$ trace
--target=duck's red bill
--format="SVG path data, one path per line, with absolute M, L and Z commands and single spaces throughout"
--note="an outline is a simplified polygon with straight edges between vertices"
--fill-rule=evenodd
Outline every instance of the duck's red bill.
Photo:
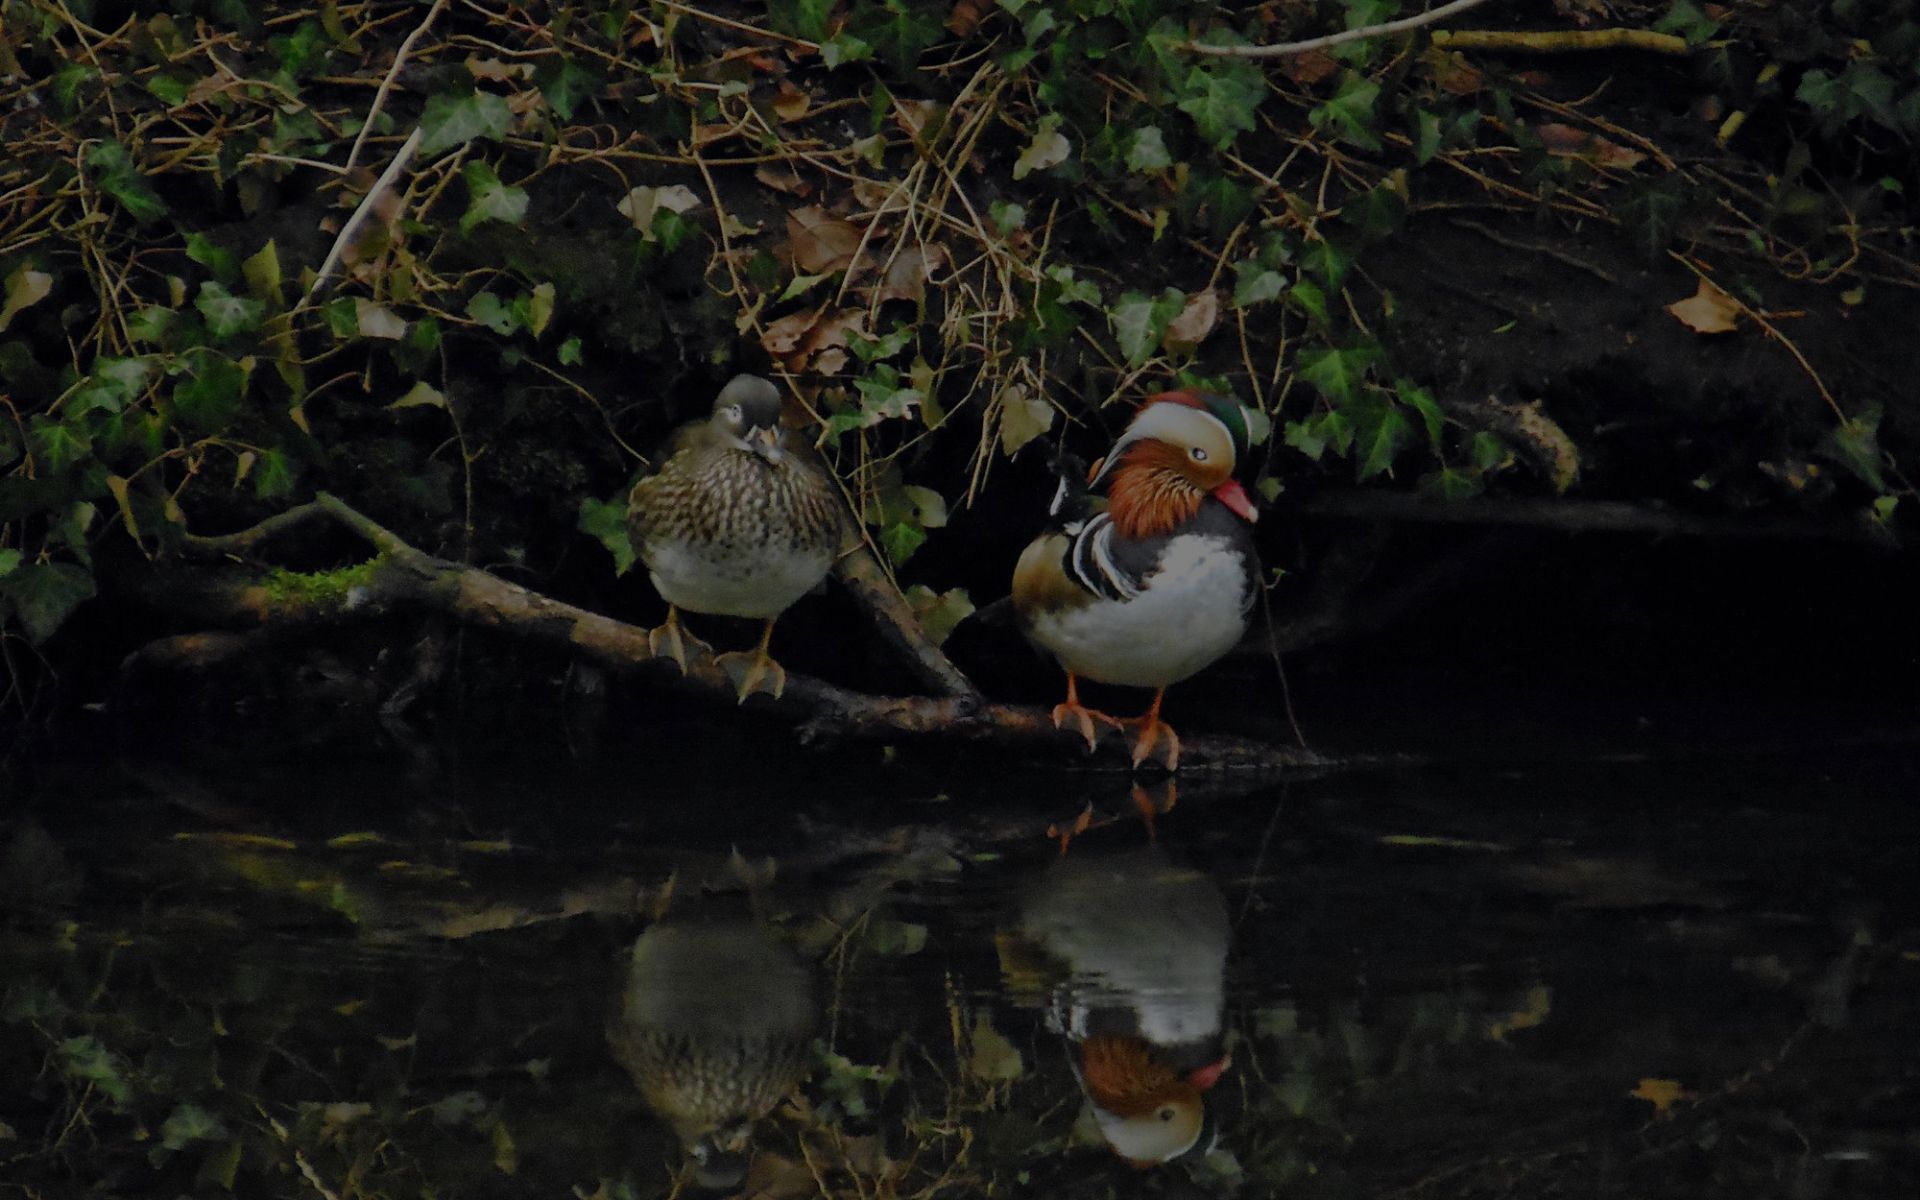
M 1257 522 L 1257 513 L 1249 495 L 1237 480 L 1230 479 L 1213 489 L 1211 494 L 1234 513 L 1250 523 Z
M 1224 1055 L 1216 1061 L 1189 1072 L 1185 1079 L 1196 1089 L 1203 1092 L 1213 1087 L 1231 1065 L 1231 1056 Z

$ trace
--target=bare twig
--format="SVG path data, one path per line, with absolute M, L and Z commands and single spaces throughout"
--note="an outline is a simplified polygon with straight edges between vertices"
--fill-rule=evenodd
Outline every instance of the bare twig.
M 374 128 L 387 96 L 415 42 L 428 30 L 444 9 L 446 0 L 435 0 L 419 25 L 406 37 L 397 50 L 393 61 L 377 88 L 364 122 L 351 147 L 342 172 L 350 172 L 356 164 L 363 146 Z
M 1209 45 L 1190 41 L 1180 47 L 1191 53 L 1208 56 L 1260 59 L 1280 57 L 1316 50 L 1360 40 L 1403 32 L 1439 22 L 1484 4 L 1487 0 L 1454 0 L 1439 8 L 1394 21 L 1353 29 L 1296 42 L 1262 46 Z
M 367 193 L 340 231 L 299 306 L 305 308 L 324 290 L 332 274 L 347 250 L 358 238 L 367 222 L 373 218 L 379 206 L 380 199 L 389 191 L 416 154 L 422 138 L 422 131 L 417 126 L 399 149 L 386 169 Z

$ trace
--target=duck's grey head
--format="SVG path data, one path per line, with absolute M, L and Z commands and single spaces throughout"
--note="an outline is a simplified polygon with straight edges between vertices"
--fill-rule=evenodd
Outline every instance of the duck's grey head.
M 781 406 L 780 393 L 772 382 L 760 376 L 744 374 L 735 377 L 721 390 L 714 402 L 711 422 L 739 448 L 749 450 L 773 462 L 780 461 Z
M 749 1168 L 751 1156 L 750 1138 L 752 1125 L 751 1120 L 741 1120 L 724 1125 L 707 1135 L 690 1140 L 687 1144 L 688 1158 L 693 1166 L 695 1181 L 703 1189 L 717 1192 L 735 1189 L 743 1182 Z

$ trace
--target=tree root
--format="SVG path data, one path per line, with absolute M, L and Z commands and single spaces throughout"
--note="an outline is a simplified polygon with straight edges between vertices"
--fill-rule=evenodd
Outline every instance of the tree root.
M 228 537 L 194 540 L 201 552 L 256 547 L 268 535 L 322 515 L 374 545 L 379 554 L 339 586 L 299 591 L 270 587 L 258 574 L 233 568 L 164 572 L 148 590 L 149 598 L 198 619 L 242 627 L 240 631 L 181 635 L 151 644 L 128 660 L 159 664 L 221 659 L 244 648 L 251 633 L 363 619 L 399 611 L 424 611 L 564 650 L 615 669 L 646 671 L 653 684 L 734 707 L 735 685 L 710 655 L 691 652 L 684 675 L 673 662 L 654 656 L 646 629 L 562 602 L 474 568 L 426 554 L 331 494 L 322 493 L 310 504 Z M 921 658 L 922 670 L 944 690 L 959 685 L 967 690 L 936 696 L 883 696 L 851 690 L 814 677 L 791 673 L 782 698 L 755 697 L 753 703 L 794 720 L 802 740 L 945 740 L 1053 750 L 1083 745 L 1077 734 L 1057 730 L 1040 708 L 986 702 L 935 649 Z M 1203 770 L 1274 773 L 1325 770 L 1367 764 L 1241 738 L 1197 734 L 1183 741 L 1182 766 Z M 841 561 L 865 589 L 880 586 L 852 554 Z M 1102 763 L 1123 770 L 1126 750 L 1115 733 Z

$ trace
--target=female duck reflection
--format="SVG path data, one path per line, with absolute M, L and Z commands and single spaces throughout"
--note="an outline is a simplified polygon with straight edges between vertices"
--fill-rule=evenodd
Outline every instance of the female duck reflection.
M 999 938 L 1002 971 L 1014 1000 L 1048 1008 L 1048 1026 L 1063 1034 L 1072 1045 L 1074 1069 L 1105 1141 L 1137 1168 L 1206 1153 L 1214 1141 L 1214 1125 L 1203 1096 L 1229 1066 L 1223 1047 L 1224 974 L 1230 927 L 1223 895 L 1206 875 L 1175 865 L 1156 845 L 1119 853 L 1088 851 L 1078 845 L 1024 890 L 1014 931 Z
M 740 1185 L 747 1172 L 753 1126 L 804 1079 L 822 1013 L 811 970 L 767 924 L 745 917 L 671 917 L 650 926 L 634 945 L 620 1006 L 608 1022 L 608 1038 L 616 1058 L 632 1076 L 649 1108 L 673 1126 L 703 1188 L 724 1189 Z

